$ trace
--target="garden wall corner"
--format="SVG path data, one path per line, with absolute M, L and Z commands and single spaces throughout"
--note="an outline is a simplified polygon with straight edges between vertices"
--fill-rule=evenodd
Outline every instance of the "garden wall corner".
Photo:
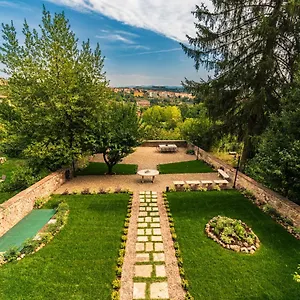
M 59 170 L 47 176 L 41 180 L 16 195 L 0 205 L 0 237 L 6 233 L 10 229 L 26 216 L 26 215 L 32 211 L 36 199 L 49 196 L 66 181 L 66 177 L 70 175 L 70 170 Z

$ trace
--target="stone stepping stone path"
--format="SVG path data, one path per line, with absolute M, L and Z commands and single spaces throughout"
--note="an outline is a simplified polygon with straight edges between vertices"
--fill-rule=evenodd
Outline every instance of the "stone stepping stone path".
M 166 216 L 166 212 L 164 212 L 165 222 L 161 221 L 161 213 L 164 208 L 162 204 L 162 197 L 155 192 L 151 191 L 145 191 L 136 195 L 136 204 L 135 215 L 131 216 L 137 220 L 131 227 L 135 229 L 136 234 L 131 236 L 136 240 L 128 242 L 133 245 L 134 253 L 131 257 L 130 264 L 126 261 L 126 255 L 123 269 L 123 273 L 126 273 L 126 265 L 128 270 L 132 267 L 130 273 L 132 278 L 130 297 L 128 291 L 121 294 L 121 300 L 127 300 L 131 299 L 138 300 L 144 299 L 151 300 L 161 299 L 165 300 L 174 299 L 184 299 L 184 293 L 180 284 L 180 277 L 178 271 L 174 252 L 168 250 L 168 247 L 174 251 L 170 236 L 166 236 L 166 233 L 170 234 Z M 124 285 L 128 286 L 129 277 Z M 170 253 L 174 255 L 170 260 Z M 180 290 L 178 294 L 177 288 Z

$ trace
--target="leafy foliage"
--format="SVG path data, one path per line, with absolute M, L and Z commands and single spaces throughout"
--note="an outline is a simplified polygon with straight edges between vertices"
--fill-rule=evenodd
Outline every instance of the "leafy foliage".
M 35 166 L 46 167 L 52 170 L 56 169 L 60 166 L 73 162 L 86 151 L 90 150 L 94 141 L 92 133 L 99 120 L 99 112 L 105 99 L 109 96 L 106 79 L 103 70 L 103 61 L 99 45 L 92 51 L 89 41 L 82 43 L 81 49 L 78 48 L 78 41 L 63 13 L 55 14 L 53 18 L 48 11 L 44 8 L 42 20 L 39 31 L 30 28 L 25 20 L 23 27 L 24 44 L 20 44 L 17 38 L 17 33 L 13 23 L 4 25 L 2 30 L 4 42 L 0 49 L 0 60 L 5 66 L 4 70 L 9 76 L 9 99 L 3 101 L 5 110 L 1 110 L 0 114 L 5 123 L 8 133 L 13 135 L 18 143 L 21 150 L 25 149 L 24 154 L 33 161 Z
M 253 157 L 253 149 L 255 142 L 255 137 L 263 132 L 268 123 L 270 113 L 279 111 L 279 100 L 294 81 L 297 68 L 297 61 L 300 51 L 299 35 L 300 21 L 298 17 L 300 10 L 300 4 L 296 1 L 277 1 L 273 0 L 263 1 L 251 0 L 246 2 L 238 1 L 229 1 L 213 0 L 213 9 L 209 10 L 204 4 L 197 6 L 193 14 L 198 21 L 195 25 L 197 32 L 196 37 L 188 37 L 190 47 L 182 45 L 186 54 L 194 60 L 196 69 L 202 65 L 208 69 L 215 71 L 215 77 L 199 83 L 187 80 L 185 84 L 187 89 L 191 91 L 199 98 L 203 99 L 209 111 L 210 117 L 221 122 L 223 131 L 237 135 L 244 143 L 244 149 L 242 157 L 242 166 L 248 157 Z
M 300 124 L 300 90 L 297 86 L 282 102 L 283 110 L 278 114 L 274 114 L 271 119 L 270 126 L 261 138 L 261 140 L 257 155 L 250 161 L 247 170 L 250 176 L 299 204 L 300 194 L 300 134 L 299 130 Z
M 112 169 L 117 163 L 121 162 L 124 157 L 133 152 L 133 148 L 138 145 L 142 136 L 142 126 L 136 110 L 136 106 L 131 104 L 127 104 L 123 102 L 111 102 L 107 108 L 101 130 L 98 134 L 98 147 L 96 147 L 95 152 L 100 151 L 103 155 L 104 160 L 108 168 L 108 174 L 112 174 Z

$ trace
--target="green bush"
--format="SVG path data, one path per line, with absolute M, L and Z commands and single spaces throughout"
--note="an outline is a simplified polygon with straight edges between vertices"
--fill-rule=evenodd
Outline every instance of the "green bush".
M 4 191 L 17 191 L 25 189 L 33 184 L 39 180 L 43 177 L 41 174 L 36 175 L 33 169 L 26 166 L 22 166 L 24 167 L 20 167 L 17 171 L 12 172 L 12 174 L 9 182 L 5 182 L 2 189 Z
M 23 244 L 23 247 L 21 251 L 22 254 L 29 254 L 33 253 L 38 246 L 39 245 L 39 241 L 31 239 L 27 239 Z
M 3 256 L 5 261 L 10 262 L 16 260 L 20 255 L 20 250 L 19 252 L 18 247 L 11 247 L 10 249 L 5 252 Z

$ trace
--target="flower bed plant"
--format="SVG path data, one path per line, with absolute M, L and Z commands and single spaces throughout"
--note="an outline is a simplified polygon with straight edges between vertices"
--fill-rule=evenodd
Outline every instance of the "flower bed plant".
M 232 219 L 227 217 L 221 216 L 216 216 L 209 221 L 206 225 L 205 230 L 208 236 L 218 243 L 224 248 L 233 250 L 237 252 L 242 252 L 252 254 L 259 248 L 260 242 L 258 238 L 251 229 L 244 223 L 240 220 Z

